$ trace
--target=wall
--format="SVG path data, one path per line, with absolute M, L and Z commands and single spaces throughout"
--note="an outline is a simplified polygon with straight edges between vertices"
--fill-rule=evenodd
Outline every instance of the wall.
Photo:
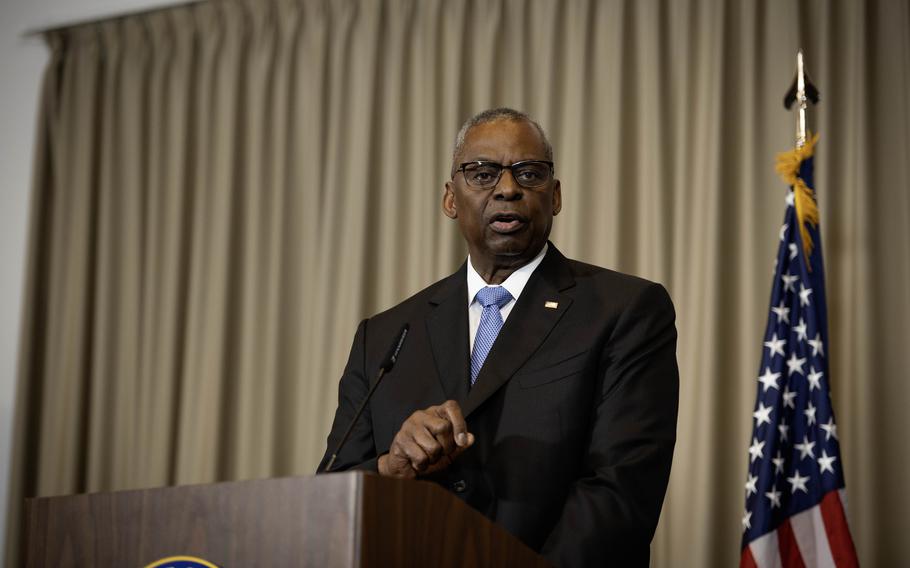
M 173 0 L 4 0 L 0 7 L 0 130 L 0 552 L 4 549 L 8 483 L 20 320 L 30 196 L 30 184 L 35 122 L 41 75 L 47 59 L 47 52 L 40 37 L 24 37 L 27 31 L 106 17 L 174 3 Z

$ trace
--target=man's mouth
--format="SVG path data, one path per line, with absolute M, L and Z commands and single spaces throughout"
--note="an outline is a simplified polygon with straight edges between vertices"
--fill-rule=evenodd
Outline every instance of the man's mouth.
M 491 228 L 497 233 L 506 234 L 515 232 L 523 228 L 526 224 L 526 219 L 518 214 L 510 213 L 500 213 L 492 216 L 490 223 Z

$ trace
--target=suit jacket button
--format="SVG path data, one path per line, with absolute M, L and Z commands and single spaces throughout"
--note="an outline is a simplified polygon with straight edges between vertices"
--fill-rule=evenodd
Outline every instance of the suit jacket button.
M 467 488 L 467 483 L 463 480 L 458 480 L 452 484 L 452 490 L 457 493 L 463 493 Z

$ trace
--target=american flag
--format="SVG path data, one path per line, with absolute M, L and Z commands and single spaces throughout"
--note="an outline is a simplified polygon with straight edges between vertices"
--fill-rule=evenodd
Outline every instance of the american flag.
M 814 194 L 812 154 L 817 135 L 801 147 L 778 156 L 778 170 L 790 185 L 776 262 L 769 313 L 759 371 L 745 492 L 741 567 L 859 566 L 845 514 L 845 483 L 838 436 L 829 390 L 829 350 L 824 281 L 818 211 Z

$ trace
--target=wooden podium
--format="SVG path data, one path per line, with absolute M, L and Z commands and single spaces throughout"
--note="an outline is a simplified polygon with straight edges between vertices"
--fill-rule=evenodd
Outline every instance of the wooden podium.
M 550 566 L 545 560 L 507 532 L 437 485 L 428 482 L 395 480 L 358 472 L 325 475 L 30 499 L 27 504 L 26 555 L 28 567 L 144 567 L 155 561 L 172 556 L 196 556 L 224 568 L 270 567 L 487 566 Z

